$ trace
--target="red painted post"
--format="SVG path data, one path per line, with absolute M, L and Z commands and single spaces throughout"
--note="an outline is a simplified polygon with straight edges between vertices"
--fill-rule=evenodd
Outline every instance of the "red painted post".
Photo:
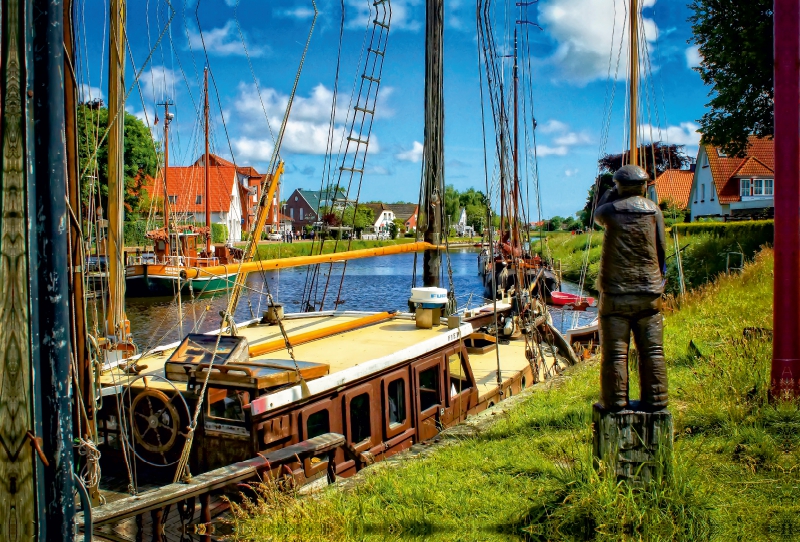
M 771 395 L 773 399 L 794 399 L 800 397 L 800 294 L 800 0 L 774 0 L 774 64 L 775 86 L 774 99 L 775 133 L 775 182 L 774 192 L 775 214 L 775 230 L 774 311 L 773 315 L 774 337 L 771 376 Z

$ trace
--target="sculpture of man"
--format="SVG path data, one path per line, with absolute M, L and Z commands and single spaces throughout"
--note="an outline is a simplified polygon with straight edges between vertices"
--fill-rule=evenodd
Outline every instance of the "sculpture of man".
M 666 368 L 663 351 L 663 321 L 660 311 L 666 271 L 665 258 L 666 245 L 663 216 L 658 206 L 644 196 L 648 175 L 640 166 L 626 165 L 614 174 L 615 187 L 606 192 L 598 204 L 594 221 L 605 229 L 598 281 L 600 294 L 599 315 L 601 350 L 601 403 L 606 410 L 618 411 L 628 407 L 628 352 L 631 331 L 638 350 L 641 397 L 640 409 L 651 411 L 666 408 L 668 400 Z

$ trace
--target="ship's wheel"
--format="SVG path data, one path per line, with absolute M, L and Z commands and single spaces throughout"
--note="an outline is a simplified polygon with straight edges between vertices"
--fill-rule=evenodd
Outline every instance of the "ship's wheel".
M 175 445 L 183 441 L 187 435 L 186 429 L 190 415 L 188 405 L 180 392 L 172 382 L 162 377 L 149 375 L 140 377 L 132 381 L 123 394 L 123 405 L 130 405 L 129 424 L 132 441 L 127 441 L 137 459 L 154 466 L 163 467 L 174 465 L 180 454 L 180 446 Z M 151 386 L 153 380 L 166 383 L 173 389 Z M 132 386 L 137 380 L 143 380 L 144 388 Z

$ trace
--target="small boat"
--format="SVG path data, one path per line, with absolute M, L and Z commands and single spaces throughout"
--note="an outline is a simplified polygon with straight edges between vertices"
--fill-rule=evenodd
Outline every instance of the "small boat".
M 551 305 L 564 306 L 570 305 L 577 310 L 582 310 L 593 304 L 595 300 L 593 297 L 589 297 L 581 296 L 564 292 L 550 292 L 550 301 Z

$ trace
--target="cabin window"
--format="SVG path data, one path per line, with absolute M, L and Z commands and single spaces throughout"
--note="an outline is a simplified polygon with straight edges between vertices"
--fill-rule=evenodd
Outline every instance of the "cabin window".
M 390 428 L 403 424 L 406 420 L 405 387 L 405 382 L 402 378 L 393 381 L 388 384 L 387 388 L 389 411 L 389 418 Z
M 245 421 L 244 406 L 250 403 L 249 392 L 223 389 L 209 388 L 208 397 L 208 412 L 210 417 L 238 421 L 242 422 Z
M 370 410 L 370 398 L 368 393 L 363 393 L 352 399 L 349 406 L 350 435 L 352 443 L 359 443 L 371 437 Z
M 772 179 L 765 179 L 763 180 L 764 184 L 764 195 L 772 196 L 774 194 L 773 189 L 774 191 L 774 180 Z
M 169 195 L 168 198 L 170 204 L 176 204 L 178 199 L 178 195 Z
M 740 179 L 740 196 L 751 196 L 751 179 Z
M 308 416 L 306 423 L 306 439 L 313 438 L 330 432 L 329 414 L 327 408 L 316 412 Z
M 466 389 L 471 388 L 471 383 L 469 378 L 469 374 L 466 368 L 460 353 L 455 353 L 450 355 L 448 359 L 449 363 L 450 381 L 451 387 L 449 396 L 454 397 Z
M 159 251 L 163 251 L 162 252 L 166 250 L 166 243 L 163 241 L 159 240 L 156 245 L 156 249 Z
M 420 407 L 420 412 L 423 412 L 439 404 L 440 403 L 439 384 L 439 366 L 437 365 L 419 373 Z

